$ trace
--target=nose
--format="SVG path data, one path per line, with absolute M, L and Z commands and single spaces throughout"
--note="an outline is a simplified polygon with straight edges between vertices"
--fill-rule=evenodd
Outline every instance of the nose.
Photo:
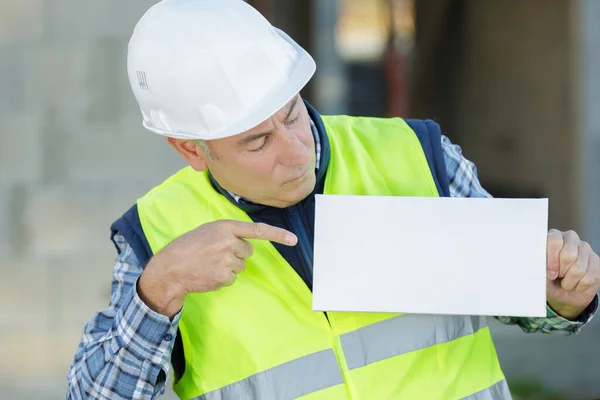
M 310 157 L 307 146 L 302 142 L 294 132 L 288 131 L 284 131 L 282 134 L 282 150 L 280 153 L 280 163 L 289 166 L 305 166 L 310 161 Z

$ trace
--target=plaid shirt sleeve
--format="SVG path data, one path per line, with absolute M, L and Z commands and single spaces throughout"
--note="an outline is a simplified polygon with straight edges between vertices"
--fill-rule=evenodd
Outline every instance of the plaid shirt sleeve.
M 121 250 L 115 265 L 111 291 L 111 300 L 108 308 L 96 314 L 85 326 L 82 338 L 69 371 L 67 399 L 152 399 L 164 393 L 165 382 L 169 372 L 171 354 L 181 312 L 172 320 L 151 310 L 138 297 L 136 289 L 137 281 L 143 270 L 132 249 L 125 241 L 123 237 L 116 236 L 115 241 Z
M 462 150 L 460 146 L 454 144 L 446 137 L 442 135 L 442 147 L 449 180 L 451 197 L 491 198 L 492 197 L 481 185 L 478 178 L 476 166 L 462 155 Z M 578 319 L 574 321 L 568 320 L 560 316 L 547 305 L 547 318 L 502 317 L 496 317 L 496 319 L 505 324 L 518 326 L 525 332 L 561 333 L 567 335 L 578 333 L 584 325 L 588 323 L 598 310 L 598 295 L 582 314 Z

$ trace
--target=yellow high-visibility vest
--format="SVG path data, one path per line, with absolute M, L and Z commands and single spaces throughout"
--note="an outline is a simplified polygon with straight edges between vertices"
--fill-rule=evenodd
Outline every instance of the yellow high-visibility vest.
M 187 295 L 179 325 L 185 356 L 185 373 L 173 387 L 181 399 L 213 400 L 360 399 L 384 400 L 389 399 L 505 399 L 510 397 L 485 317 L 457 316 L 405 315 L 384 313 L 312 312 L 312 292 L 270 242 L 251 241 L 256 250 L 234 285 L 215 292 Z M 331 146 L 331 154 L 323 193 L 390 196 L 439 196 L 419 139 L 403 120 L 330 116 L 323 119 Z M 153 253 L 157 253 L 174 239 L 202 224 L 221 219 L 230 219 L 251 222 L 250 216 L 213 189 L 207 174 L 188 168 L 183 169 L 141 198 L 137 205 L 142 228 Z

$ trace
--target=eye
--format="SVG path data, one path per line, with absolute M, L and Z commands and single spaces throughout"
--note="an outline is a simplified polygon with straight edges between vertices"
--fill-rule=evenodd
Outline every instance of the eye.
M 263 143 L 257 148 L 256 149 L 248 150 L 251 152 L 258 152 L 264 149 L 269 141 L 270 135 L 269 136 L 265 136 L 264 139 Z
M 286 125 L 292 125 L 299 121 L 299 115 L 297 116 L 293 119 L 286 122 Z

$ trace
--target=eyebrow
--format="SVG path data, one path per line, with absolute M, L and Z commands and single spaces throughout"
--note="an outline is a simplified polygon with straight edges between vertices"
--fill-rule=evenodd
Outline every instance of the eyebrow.
M 271 130 L 266 132 L 254 134 L 247 136 L 236 143 L 236 147 L 241 147 L 253 141 L 269 135 L 274 131 Z M 288 120 L 295 108 L 297 104 L 299 96 L 296 96 L 291 102 L 285 120 Z
M 236 143 L 236 147 L 241 147 L 253 141 L 269 135 L 272 133 L 272 129 L 271 131 L 255 134 L 250 135 L 242 139 Z
M 286 116 L 285 120 L 288 120 L 295 108 L 298 101 L 299 97 L 297 94 L 296 96 L 292 101 L 290 105 L 289 110 Z

